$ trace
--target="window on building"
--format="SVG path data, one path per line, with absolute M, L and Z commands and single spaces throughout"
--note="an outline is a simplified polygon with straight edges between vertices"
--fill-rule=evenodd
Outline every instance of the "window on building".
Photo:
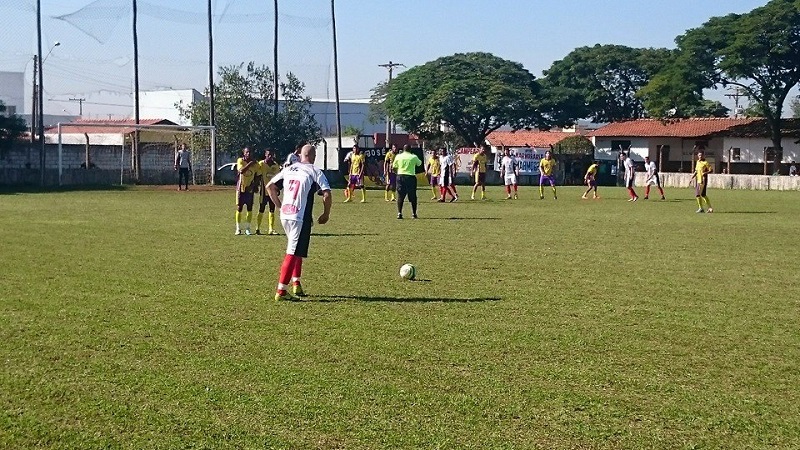
M 739 148 L 731 148 L 731 160 L 734 161 L 741 161 L 741 149 Z
M 695 143 L 696 151 L 705 151 L 708 145 L 708 141 L 703 140 L 701 141 L 696 141 Z
M 629 140 L 612 140 L 611 142 L 612 152 L 626 151 L 626 152 L 630 149 L 631 145 L 631 141 Z
M 777 160 L 779 161 L 783 159 L 782 150 L 776 151 L 775 147 L 767 147 L 766 150 L 766 158 L 767 162 L 773 162 Z
M 669 154 L 670 156 L 670 145 L 661 145 L 660 147 L 659 145 L 659 150 L 660 154 L 657 156 L 660 157 L 662 162 L 666 162 L 670 161 Z

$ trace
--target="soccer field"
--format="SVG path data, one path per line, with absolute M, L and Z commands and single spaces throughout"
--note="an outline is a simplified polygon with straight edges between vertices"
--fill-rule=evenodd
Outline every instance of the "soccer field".
M 396 220 L 394 205 L 383 202 L 383 192 L 369 191 L 367 204 L 342 204 L 337 190 L 330 224 L 315 226 L 302 283 L 310 297 L 302 302 L 274 302 L 272 298 L 286 243 L 284 236 L 233 236 L 233 191 L 221 190 L 179 192 L 154 189 L 49 193 L 0 193 L 0 448 L 214 448 L 402 449 L 409 448 L 622 448 L 800 448 L 800 281 L 798 259 L 800 192 L 709 191 L 716 212 L 696 215 L 693 190 L 667 189 L 668 201 L 627 202 L 624 188 L 600 187 L 601 200 L 580 200 L 582 188 L 559 188 L 559 200 L 538 200 L 538 188 L 522 187 L 519 201 L 506 201 L 500 187 L 489 188 L 489 201 L 470 201 L 467 187 L 460 187 L 462 201 L 452 204 L 429 203 L 430 190 L 420 190 L 420 220 Z M 401 281 L 397 269 L 406 262 L 416 265 L 420 282 Z

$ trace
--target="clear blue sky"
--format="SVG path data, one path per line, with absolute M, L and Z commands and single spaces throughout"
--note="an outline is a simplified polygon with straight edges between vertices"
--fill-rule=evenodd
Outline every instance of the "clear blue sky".
M 536 76 L 577 47 L 611 43 L 639 47 L 674 47 L 674 38 L 714 16 L 746 12 L 765 4 L 768 0 L 658 0 L 644 1 L 622 0 L 479 0 L 471 1 L 448 0 L 336 0 L 336 12 L 339 55 L 340 94 L 343 99 L 367 98 L 375 85 L 387 77 L 386 70 L 377 66 L 390 60 L 412 66 L 458 52 L 485 51 L 521 63 Z M 87 97 L 83 112 L 90 117 L 124 117 L 132 115 L 132 51 L 129 0 L 42 0 L 45 54 L 56 40 L 63 44 L 53 50 L 45 65 L 46 113 L 77 113 L 78 105 L 65 100 L 71 97 Z M 193 88 L 202 91 L 207 84 L 206 0 L 139 0 L 140 82 L 143 90 L 170 88 Z M 333 97 L 332 51 L 329 0 L 280 0 L 280 72 L 293 71 L 308 85 L 307 93 L 314 97 Z M 216 65 L 228 65 L 250 60 L 272 66 L 272 2 L 265 0 L 214 0 Z M 35 0 L 0 0 L 0 71 L 24 71 L 31 78 L 31 56 L 36 52 Z M 732 107 L 732 103 L 719 92 L 710 96 Z M 73 13 L 68 22 L 52 17 Z

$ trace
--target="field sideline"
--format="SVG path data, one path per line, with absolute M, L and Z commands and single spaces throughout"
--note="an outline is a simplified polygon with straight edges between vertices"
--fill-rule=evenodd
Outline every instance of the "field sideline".
M 503 448 L 681 449 L 686 448 L 800 448 L 800 281 L 797 246 L 800 193 L 710 190 L 714 214 L 698 214 L 691 189 L 666 189 L 668 200 L 627 203 L 624 188 L 600 187 L 601 201 L 580 200 L 581 187 L 559 187 L 559 200 L 538 200 L 538 187 L 522 187 L 520 201 L 506 201 L 500 187 L 489 188 L 490 201 L 469 201 L 468 187 L 460 187 L 461 201 L 454 204 L 430 203 L 430 190 L 420 189 L 420 220 L 396 220 L 394 205 L 385 203 L 381 191 L 368 191 L 368 204 L 343 204 L 337 189 L 330 224 L 315 226 L 303 279 L 308 301 L 276 304 L 272 299 L 285 244 L 285 236 L 234 236 L 232 190 L 177 191 L 157 189 L 0 194 L 0 448 L 284 448 L 288 449 Z M 403 262 L 416 264 L 421 282 L 403 282 L 396 273 Z

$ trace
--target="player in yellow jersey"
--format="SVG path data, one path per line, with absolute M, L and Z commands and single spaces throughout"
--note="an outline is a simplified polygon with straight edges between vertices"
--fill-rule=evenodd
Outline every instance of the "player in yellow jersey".
M 360 152 L 358 145 L 353 145 L 353 153 L 350 159 L 350 165 L 348 185 L 348 196 L 345 202 L 351 202 L 353 191 L 357 188 L 361 189 L 362 198 L 360 203 L 366 203 L 365 195 L 366 196 L 363 180 L 364 172 L 366 164 L 366 159 L 364 154 Z
M 390 149 L 387 150 L 384 160 L 384 176 L 386 185 L 385 190 L 385 201 L 395 201 L 396 181 L 397 176 L 393 166 L 394 159 L 397 154 L 397 147 L 393 144 Z
M 487 168 L 487 158 L 485 148 L 481 147 L 478 153 L 473 156 L 471 170 L 471 175 L 474 176 L 474 185 L 472 191 L 471 199 L 475 201 L 475 194 L 479 186 L 481 187 L 481 199 L 486 200 L 485 188 L 485 184 Z
M 540 162 L 539 166 L 540 176 L 539 185 L 540 199 L 544 199 L 544 183 L 549 183 L 552 188 L 554 199 L 557 199 L 557 193 L 555 183 L 555 175 L 554 171 L 556 163 L 552 158 L 551 152 L 547 151 L 544 158 Z
M 237 159 L 236 167 L 238 174 L 237 187 L 236 210 L 235 216 L 236 224 L 235 235 L 241 235 L 243 227 L 246 235 L 251 235 L 250 226 L 252 215 L 252 210 L 254 199 L 254 193 L 257 187 L 256 182 L 256 176 L 258 173 L 258 163 L 252 156 L 249 147 L 243 148 L 243 156 Z M 242 211 L 245 207 L 247 211 L 244 222 L 242 219 Z
M 268 149 L 265 151 L 264 158 L 258 163 L 259 175 L 259 184 L 261 192 L 259 210 L 257 217 L 256 235 L 262 235 L 260 229 L 266 207 L 269 206 L 268 219 L 268 235 L 275 235 L 279 234 L 275 230 L 275 205 L 269 197 L 266 188 L 266 184 L 281 170 L 281 166 L 275 161 L 272 151 Z
M 587 189 L 583 195 L 581 199 L 587 199 L 589 192 L 593 191 L 593 199 L 598 199 L 599 197 L 597 193 L 597 179 L 599 164 L 599 162 L 595 160 L 588 168 L 584 178 L 584 181 L 587 186 Z
M 437 193 L 437 189 L 439 186 L 439 178 L 441 174 L 441 166 L 439 158 L 436 150 L 433 150 L 430 157 L 427 162 L 426 173 L 429 177 L 429 180 L 433 196 L 430 200 L 438 200 L 439 196 Z
M 706 194 L 708 175 L 712 171 L 712 167 L 706 160 L 702 151 L 701 151 L 696 154 L 698 159 L 695 166 L 693 180 L 695 184 L 696 199 L 698 206 L 697 213 L 703 213 L 705 212 L 712 213 L 713 209 L 711 203 Z M 703 206 L 705 203 L 706 209 L 704 210 Z

